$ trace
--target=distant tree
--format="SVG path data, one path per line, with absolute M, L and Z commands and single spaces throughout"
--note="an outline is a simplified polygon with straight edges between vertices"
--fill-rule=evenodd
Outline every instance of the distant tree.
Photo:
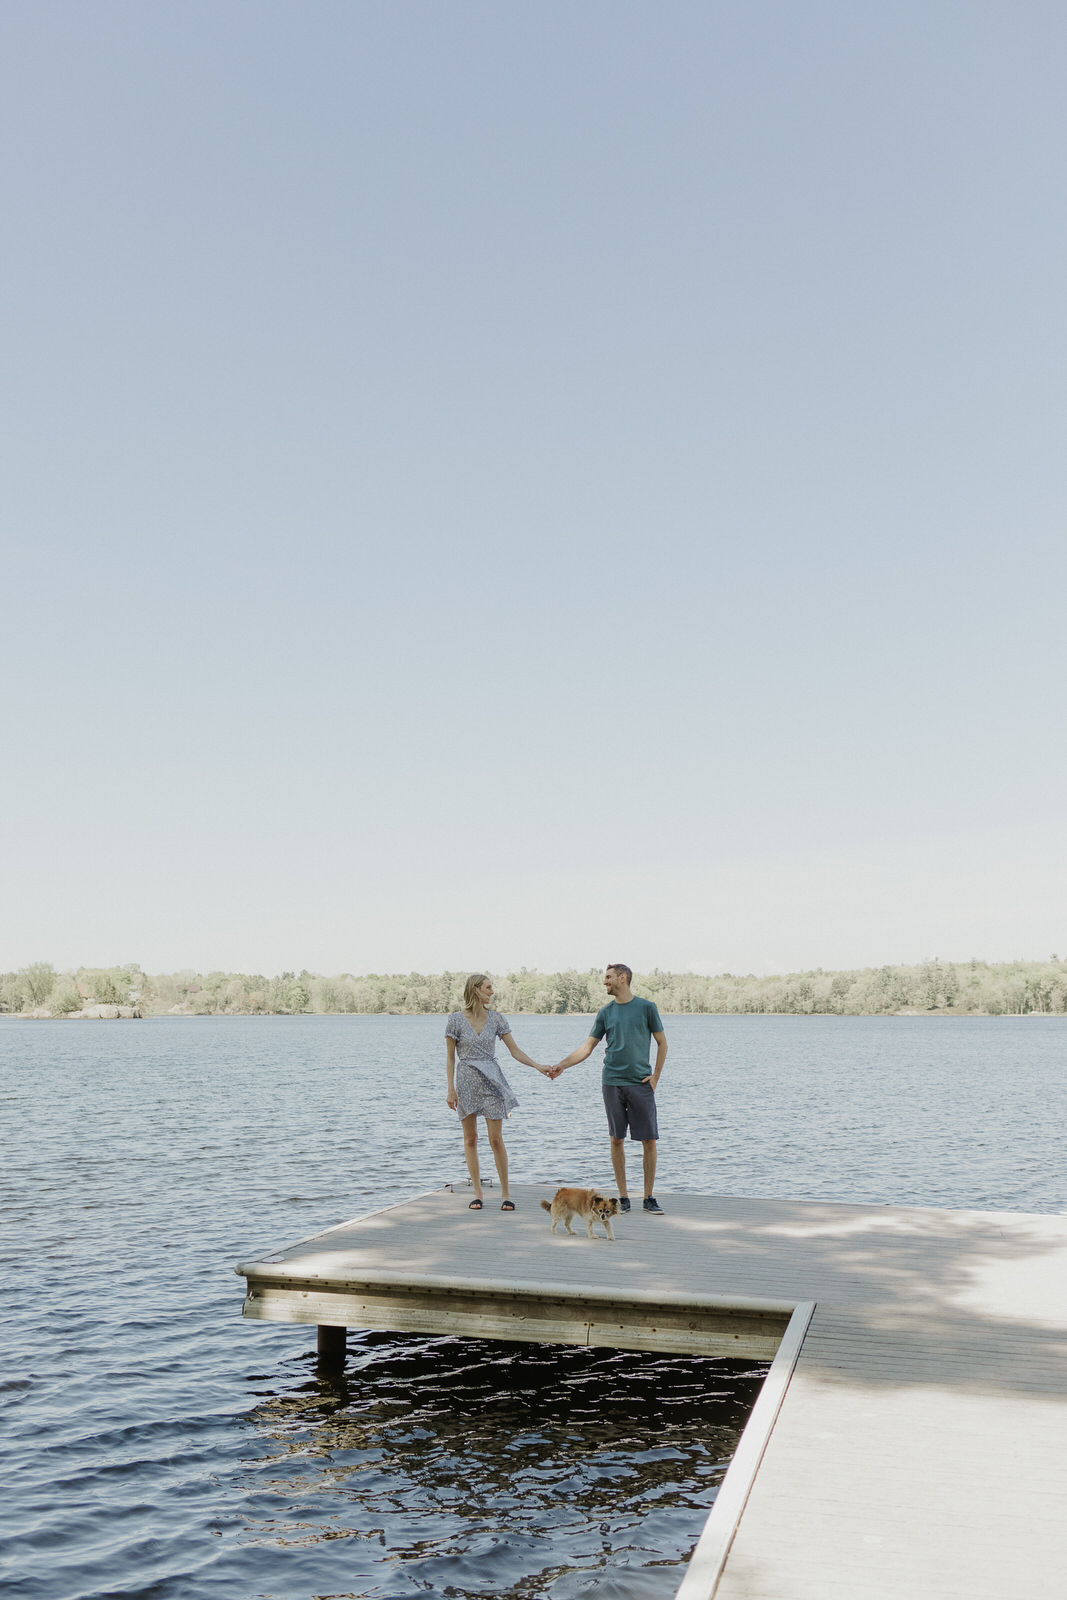
M 586 978 L 573 969 L 554 975 L 553 983 L 555 1003 L 553 1009 L 556 1013 L 587 1012 L 591 1007 Z
M 51 962 L 35 962 L 20 971 L 19 978 L 27 1000 L 34 1007 L 44 1005 L 55 985 L 57 976 Z
M 337 1013 L 345 1011 L 346 986 L 336 980 L 326 978 L 319 981 L 312 986 L 316 993 L 317 1009 L 324 1013 Z
M 127 975 L 119 970 L 99 972 L 93 975 L 91 979 L 94 994 L 98 1003 L 113 1005 L 126 1005 L 129 997 L 129 981 Z
M 6 973 L 0 980 L 0 1010 L 7 1012 L 20 1012 L 26 1000 L 26 993 L 21 979 L 17 973 Z
M 302 981 L 297 980 L 290 983 L 285 990 L 286 1009 L 291 1012 L 298 1013 L 307 1011 L 310 1006 L 311 998 L 309 990 Z

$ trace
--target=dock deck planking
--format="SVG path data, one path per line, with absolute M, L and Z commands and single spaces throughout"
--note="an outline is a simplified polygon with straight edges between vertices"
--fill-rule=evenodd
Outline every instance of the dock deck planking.
M 363 1326 L 397 1326 L 403 1295 L 419 1297 L 420 1331 L 480 1331 L 491 1337 L 550 1338 L 647 1348 L 766 1356 L 780 1340 L 792 1307 L 817 1302 L 773 1425 L 758 1447 L 751 1483 L 719 1495 L 723 1513 L 734 1502 L 737 1529 L 708 1520 L 726 1562 L 702 1577 L 702 1594 L 721 1600 L 954 1600 L 1041 1600 L 1067 1597 L 1067 1217 L 684 1195 L 663 1196 L 663 1218 L 635 1211 L 615 1221 L 616 1243 L 552 1235 L 539 1203 L 550 1188 L 514 1190 L 518 1211 L 502 1215 L 490 1195 L 481 1214 L 467 1211 L 468 1192 L 437 1191 L 240 1265 L 250 1284 L 245 1315 L 316 1322 L 355 1284 L 384 1319 Z

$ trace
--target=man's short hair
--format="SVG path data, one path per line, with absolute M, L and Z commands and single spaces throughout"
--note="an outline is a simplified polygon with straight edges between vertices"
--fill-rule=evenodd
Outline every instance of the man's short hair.
M 626 965 L 622 963 L 608 963 L 608 970 L 612 970 L 621 975 L 624 975 L 627 983 L 632 983 L 633 974 L 631 969 Z

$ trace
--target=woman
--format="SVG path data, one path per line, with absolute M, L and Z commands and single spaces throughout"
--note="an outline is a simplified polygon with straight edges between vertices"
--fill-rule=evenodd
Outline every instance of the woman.
M 463 1009 L 449 1014 L 446 1024 L 447 1105 L 460 1112 L 466 1162 L 476 1196 L 468 1208 L 477 1211 L 483 1208 L 477 1125 L 479 1115 L 486 1119 L 488 1137 L 502 1189 L 502 1211 L 512 1212 L 516 1209 L 509 1195 L 508 1160 L 501 1132 L 501 1122 L 518 1103 L 495 1057 L 495 1040 L 501 1037 L 514 1058 L 547 1076 L 549 1069 L 533 1061 L 516 1046 L 507 1019 L 489 1007 L 494 990 L 491 980 L 481 973 L 470 975 L 465 984 Z

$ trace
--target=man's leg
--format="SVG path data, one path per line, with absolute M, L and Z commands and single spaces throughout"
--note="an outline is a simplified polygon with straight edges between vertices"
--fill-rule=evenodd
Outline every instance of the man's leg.
M 625 1138 L 629 1130 L 624 1091 L 618 1086 L 605 1084 L 602 1090 L 608 1122 L 613 1170 L 623 1211 L 630 1210 L 627 1195 L 625 1163 Z
M 617 1185 L 620 1198 L 625 1198 L 627 1194 L 625 1163 L 625 1139 L 612 1136 L 610 1141 L 612 1166 Z
M 487 1119 L 487 1132 L 502 1190 L 502 1203 L 509 1200 L 508 1160 L 502 1133 L 502 1119 Z
M 657 1160 L 657 1143 L 655 1139 L 643 1141 L 643 1165 L 644 1197 L 647 1199 L 653 1195 Z

